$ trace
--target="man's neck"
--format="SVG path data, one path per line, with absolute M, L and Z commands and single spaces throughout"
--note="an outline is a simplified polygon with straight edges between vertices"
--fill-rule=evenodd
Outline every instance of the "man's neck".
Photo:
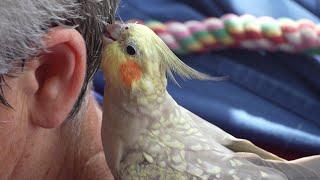
M 94 177 L 99 176 L 94 179 L 106 178 L 108 171 L 104 157 L 100 136 L 101 118 L 101 111 L 91 96 L 89 100 L 86 111 L 83 115 L 81 120 L 75 119 L 58 128 L 54 129 L 33 128 L 26 140 L 25 146 L 23 147 L 23 151 L 16 162 L 14 169 L 8 177 L 8 179 L 56 179 L 89 179 L 86 176 Z M 74 126 L 76 122 L 80 126 Z
M 73 169 L 67 161 L 70 161 L 71 156 L 69 155 L 72 150 L 69 148 L 64 146 L 68 140 L 63 138 L 60 128 L 55 130 L 50 129 L 34 128 L 32 133 L 26 138 L 26 142 L 22 153 L 17 161 L 14 169 L 8 179 L 58 179 L 62 176 L 66 176 L 67 174 L 64 169 Z

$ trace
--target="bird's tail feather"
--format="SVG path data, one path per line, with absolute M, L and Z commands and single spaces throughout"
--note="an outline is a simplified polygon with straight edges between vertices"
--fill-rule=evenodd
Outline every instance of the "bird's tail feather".
M 319 180 L 320 178 L 320 156 L 312 156 L 304 158 L 303 158 L 291 161 L 268 161 L 266 164 L 270 167 L 277 169 L 283 173 L 291 180 Z
M 255 164 L 255 165 L 267 167 L 277 170 L 287 177 L 287 179 L 292 180 L 320 180 L 320 155 L 312 156 L 299 159 L 290 161 L 282 160 L 274 160 L 264 159 L 254 154 L 250 153 L 236 153 L 236 156 L 243 158 Z

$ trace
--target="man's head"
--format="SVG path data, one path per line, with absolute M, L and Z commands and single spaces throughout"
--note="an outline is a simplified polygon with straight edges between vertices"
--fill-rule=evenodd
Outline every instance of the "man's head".
M 14 148 L 24 144 L 33 129 L 42 128 L 47 129 L 59 127 L 66 119 L 75 117 L 87 91 L 87 86 L 90 82 L 93 75 L 99 67 L 101 57 L 102 37 L 104 24 L 112 20 L 116 9 L 118 0 L 0 0 L 0 102 L 0 144 L 1 148 L 0 159 L 1 164 L 9 166 L 5 160 L 9 156 L 13 157 L 23 150 Z M 0 176 L 2 166 L 0 164 Z
M 104 24 L 112 21 L 114 17 L 115 11 L 119 0 L 29 0 L 4 0 L 0 2 L 0 74 L 2 77 L 6 75 L 13 75 L 22 72 L 24 64 L 41 53 L 48 48 L 43 39 L 48 32 L 52 31 L 52 27 L 58 26 L 62 26 L 69 29 L 74 28 L 82 35 L 85 41 L 87 56 L 86 77 L 77 102 L 69 116 L 72 116 L 76 113 L 81 103 L 86 87 L 100 63 L 101 49 L 101 35 L 103 30 Z M 6 106 L 11 105 L 1 93 L 0 100 Z M 1 78 L 0 81 L 4 83 L 5 78 Z

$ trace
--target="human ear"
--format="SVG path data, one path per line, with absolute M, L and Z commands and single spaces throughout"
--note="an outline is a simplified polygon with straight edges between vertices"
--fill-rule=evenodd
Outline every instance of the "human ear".
M 81 90 L 85 76 L 86 62 L 86 52 L 85 43 L 80 33 L 77 30 L 58 27 L 59 28 L 54 28 L 45 36 L 44 41 L 46 49 L 40 53 L 39 57 L 35 59 L 37 65 L 29 67 L 29 70 L 34 77 L 33 79 L 37 85 L 37 87 L 31 101 L 30 110 L 31 120 L 33 124 L 44 128 L 54 128 L 59 126 L 67 118 L 75 103 L 76 102 Z

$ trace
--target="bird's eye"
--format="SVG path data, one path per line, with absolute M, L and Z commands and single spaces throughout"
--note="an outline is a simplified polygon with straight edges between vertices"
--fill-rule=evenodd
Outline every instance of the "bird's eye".
M 136 50 L 132 45 L 128 45 L 126 48 L 126 52 L 130 55 L 136 55 Z

